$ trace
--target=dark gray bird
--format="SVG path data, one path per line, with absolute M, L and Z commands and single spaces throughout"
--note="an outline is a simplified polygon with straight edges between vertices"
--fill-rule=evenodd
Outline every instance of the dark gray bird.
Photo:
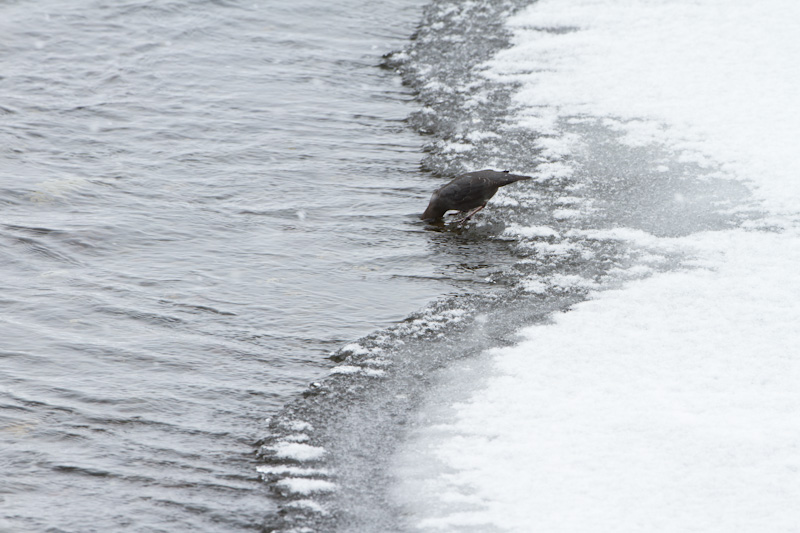
M 481 170 L 460 175 L 450 182 L 433 192 L 429 205 L 420 218 L 427 221 L 434 221 L 442 218 L 447 211 L 454 210 L 466 213 L 458 222 L 464 223 L 476 213 L 485 207 L 489 199 L 493 197 L 499 188 L 517 181 L 531 179 L 530 176 L 515 175 L 505 171 Z

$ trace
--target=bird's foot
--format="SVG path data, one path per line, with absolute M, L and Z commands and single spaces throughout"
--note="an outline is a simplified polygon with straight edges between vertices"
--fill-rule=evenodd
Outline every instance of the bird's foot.
M 474 215 L 485 207 L 486 206 L 478 206 L 472 210 L 467 213 L 464 217 L 460 219 L 455 221 L 457 223 L 461 225 L 462 226 L 466 224 Z

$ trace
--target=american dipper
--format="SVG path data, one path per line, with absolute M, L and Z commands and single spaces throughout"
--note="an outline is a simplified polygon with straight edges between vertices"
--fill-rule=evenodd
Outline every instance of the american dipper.
M 517 181 L 531 179 L 530 176 L 515 175 L 505 171 L 481 170 L 460 175 L 450 182 L 433 192 L 429 205 L 420 218 L 427 221 L 434 221 L 442 218 L 447 211 L 454 210 L 467 213 L 458 222 L 465 223 L 476 213 L 485 207 L 489 199 L 493 197 L 499 188 Z

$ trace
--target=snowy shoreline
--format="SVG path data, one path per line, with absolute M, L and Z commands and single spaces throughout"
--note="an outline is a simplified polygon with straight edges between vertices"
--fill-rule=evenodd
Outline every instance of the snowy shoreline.
M 517 126 L 536 131 L 557 162 L 542 166 L 540 176 L 576 171 L 587 143 L 659 148 L 660 157 L 645 163 L 667 170 L 687 162 L 707 170 L 703 177 L 747 183 L 764 214 L 738 227 L 671 237 L 652 237 L 655 246 L 682 247 L 692 259 L 670 272 L 655 273 L 596 293 L 550 323 L 526 328 L 518 345 L 488 351 L 478 364 L 485 370 L 471 390 L 428 406 L 412 438 L 397 457 L 397 498 L 409 511 L 409 528 L 421 531 L 684 531 L 791 531 L 800 521 L 794 502 L 800 498 L 800 441 L 792 427 L 800 406 L 798 351 L 800 231 L 800 163 L 795 141 L 800 137 L 800 47 L 795 30 L 800 24 L 800 5 L 780 0 L 756 3 L 707 0 L 690 4 L 674 1 L 541 0 L 508 20 L 516 43 L 487 63 L 484 75 L 495 81 L 519 85 L 515 98 Z M 618 136 L 591 140 L 567 127 L 573 121 L 596 121 Z

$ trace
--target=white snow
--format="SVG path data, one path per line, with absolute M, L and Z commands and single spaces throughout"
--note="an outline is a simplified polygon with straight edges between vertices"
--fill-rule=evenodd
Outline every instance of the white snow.
M 305 477 L 312 476 L 325 476 L 330 475 L 330 471 L 326 469 L 306 468 L 288 465 L 260 465 L 255 469 L 260 473 L 268 475 L 285 475 Z
M 351 365 L 340 365 L 330 369 L 329 373 L 332 375 L 335 374 L 362 374 L 371 377 L 382 377 L 386 374 L 384 370 Z
M 337 488 L 336 484 L 325 480 L 304 478 L 285 478 L 276 482 L 276 486 L 281 489 L 293 494 L 300 494 L 307 495 L 320 492 L 329 492 L 333 491 Z
M 557 315 L 554 324 L 527 328 L 523 343 L 487 354 L 495 370 L 469 399 L 454 406 L 445 421 L 421 427 L 411 447 L 428 458 L 421 464 L 419 454 L 405 459 L 405 469 L 415 463 L 422 470 L 403 474 L 416 485 L 401 497 L 417 514 L 416 529 L 458 531 L 470 523 L 479 532 L 490 526 L 514 532 L 657 531 L 796 531 L 800 523 L 800 436 L 796 430 L 800 407 L 800 334 L 800 309 L 792 296 L 800 294 L 800 277 L 795 273 L 800 257 L 800 235 L 728 232 L 700 234 L 688 240 L 714 257 L 714 269 L 672 272 L 631 283 L 623 289 L 600 292 L 568 313 Z M 774 249 L 782 249 L 780 262 L 775 260 Z
M 307 499 L 302 499 L 289 502 L 285 506 L 305 510 L 322 515 L 327 515 L 328 511 L 322 505 L 315 501 Z
M 282 423 L 283 426 L 290 430 L 299 432 L 304 431 L 313 431 L 313 426 L 309 423 L 304 421 L 298 420 L 294 420 L 290 421 L 286 421 Z
M 504 229 L 504 234 L 511 236 L 521 236 L 529 238 L 542 237 L 542 238 L 553 237 L 557 237 L 558 233 L 556 230 L 548 226 L 522 226 L 515 224 L 510 224 Z
M 509 20 L 515 44 L 492 59 L 484 74 L 502 82 L 517 84 L 518 124 L 549 136 L 547 157 L 568 176 L 569 156 L 581 143 L 567 126 L 583 121 L 600 121 L 630 145 L 658 145 L 675 158 L 653 165 L 666 174 L 674 163 L 694 161 L 720 177 L 747 182 L 767 215 L 740 228 L 665 239 L 629 227 L 576 232 L 571 237 L 608 238 L 665 250 L 679 249 L 692 260 L 669 272 L 651 273 L 646 254 L 625 283 L 600 287 L 579 278 L 530 279 L 527 290 L 541 292 L 551 285 L 587 287 L 591 297 L 546 324 L 526 328 L 518 345 L 486 352 L 472 381 L 455 380 L 449 392 L 430 398 L 411 437 L 395 459 L 396 501 L 405 507 L 411 531 L 604 532 L 800 532 L 800 204 L 800 3 L 786 0 L 540 0 Z M 508 232 L 525 235 L 525 228 L 513 227 Z
M 676 0 L 540 0 L 510 21 L 517 45 L 498 54 L 485 74 L 491 78 L 524 85 L 517 95 L 520 123 L 537 123 L 536 130 L 556 134 L 549 143 L 560 151 L 570 150 L 570 137 L 559 134 L 558 121 L 577 116 L 605 117 L 606 124 L 628 134 L 629 143 L 662 142 L 684 152 L 682 157 L 721 164 L 729 176 L 750 180 L 765 203 L 773 212 L 795 214 L 800 196 L 800 181 L 796 164 L 800 107 L 797 103 L 800 72 L 799 6 L 792 0 L 702 0 L 691 2 Z M 563 34 L 552 31 L 558 29 L 573 28 Z
M 324 448 L 314 446 L 297 442 L 279 442 L 269 448 L 274 452 L 275 457 L 300 461 L 311 461 L 319 459 L 325 455 L 326 451 Z
M 343 352 L 348 352 L 354 355 L 366 355 L 370 353 L 368 349 L 364 347 L 357 343 L 351 343 L 344 346 L 341 350 Z

